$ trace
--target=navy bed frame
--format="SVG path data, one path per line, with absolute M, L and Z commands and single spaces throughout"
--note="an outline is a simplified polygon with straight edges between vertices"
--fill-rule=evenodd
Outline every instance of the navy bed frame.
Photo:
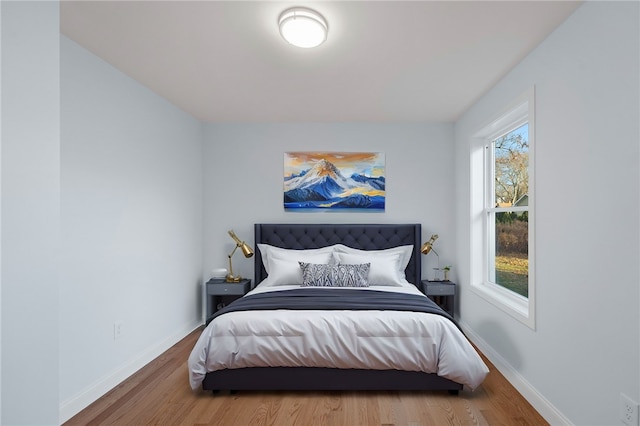
M 463 385 L 433 374 L 410 371 L 318 368 L 298 367 L 257 367 L 253 368 L 227 369 L 208 373 L 203 382 L 203 389 L 215 391 L 222 390 L 418 390 L 445 390 L 456 395 Z M 289 249 L 302 249 L 319 248 L 339 243 L 355 248 L 366 250 L 385 249 L 398 246 L 413 245 L 414 250 L 405 272 L 407 280 L 419 287 L 421 276 L 421 262 L 419 249 L 421 244 L 421 224 L 255 224 L 255 282 L 259 283 L 267 276 L 257 244 L 262 243 Z

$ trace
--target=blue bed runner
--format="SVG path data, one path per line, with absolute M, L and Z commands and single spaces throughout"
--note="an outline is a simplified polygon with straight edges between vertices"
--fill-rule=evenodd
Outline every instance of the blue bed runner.
M 236 300 L 225 307 L 219 310 L 206 320 L 207 325 L 215 318 L 229 312 L 256 310 L 381 310 L 405 311 L 429 313 L 443 316 L 453 322 L 459 328 L 454 319 L 434 302 L 426 297 L 419 295 L 372 290 L 361 290 L 338 288 L 306 288 L 300 289 L 285 290 L 248 295 Z

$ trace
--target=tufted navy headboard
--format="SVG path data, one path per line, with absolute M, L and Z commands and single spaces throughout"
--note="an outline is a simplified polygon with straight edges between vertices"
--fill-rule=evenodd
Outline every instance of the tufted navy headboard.
M 405 271 L 407 280 L 415 285 L 419 285 L 421 277 L 421 262 L 419 249 L 421 244 L 421 224 L 255 224 L 255 247 L 257 252 L 255 256 L 255 284 L 260 283 L 267 276 L 257 244 L 262 243 L 289 249 L 304 249 L 319 248 L 339 243 L 355 248 L 365 250 L 385 249 L 405 245 L 412 245 L 414 249 L 410 260 Z

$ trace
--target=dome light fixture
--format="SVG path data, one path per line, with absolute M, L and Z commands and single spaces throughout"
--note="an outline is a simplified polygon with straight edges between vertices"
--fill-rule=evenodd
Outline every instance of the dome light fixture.
M 295 46 L 303 48 L 311 48 L 316 47 L 323 43 L 327 38 L 328 26 L 326 20 L 317 12 L 311 9 L 298 7 L 285 10 L 279 17 L 279 28 L 281 36 L 289 43 Z

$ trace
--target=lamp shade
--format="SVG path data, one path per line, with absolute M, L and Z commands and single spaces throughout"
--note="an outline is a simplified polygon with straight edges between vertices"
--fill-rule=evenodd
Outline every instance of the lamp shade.
M 250 246 L 243 242 L 242 243 L 240 246 L 240 248 L 245 257 L 248 258 L 252 257 L 254 254 L 254 252 Z
M 317 12 L 312 9 L 297 7 L 285 10 L 279 17 L 279 28 L 281 36 L 289 43 L 295 46 L 303 48 L 312 48 L 318 46 L 324 42 L 327 38 L 328 28 L 326 20 Z
M 420 250 L 422 254 L 426 255 L 430 253 L 433 249 L 433 245 L 436 240 L 438 239 L 438 235 L 437 234 L 433 234 L 428 241 L 423 244 Z

